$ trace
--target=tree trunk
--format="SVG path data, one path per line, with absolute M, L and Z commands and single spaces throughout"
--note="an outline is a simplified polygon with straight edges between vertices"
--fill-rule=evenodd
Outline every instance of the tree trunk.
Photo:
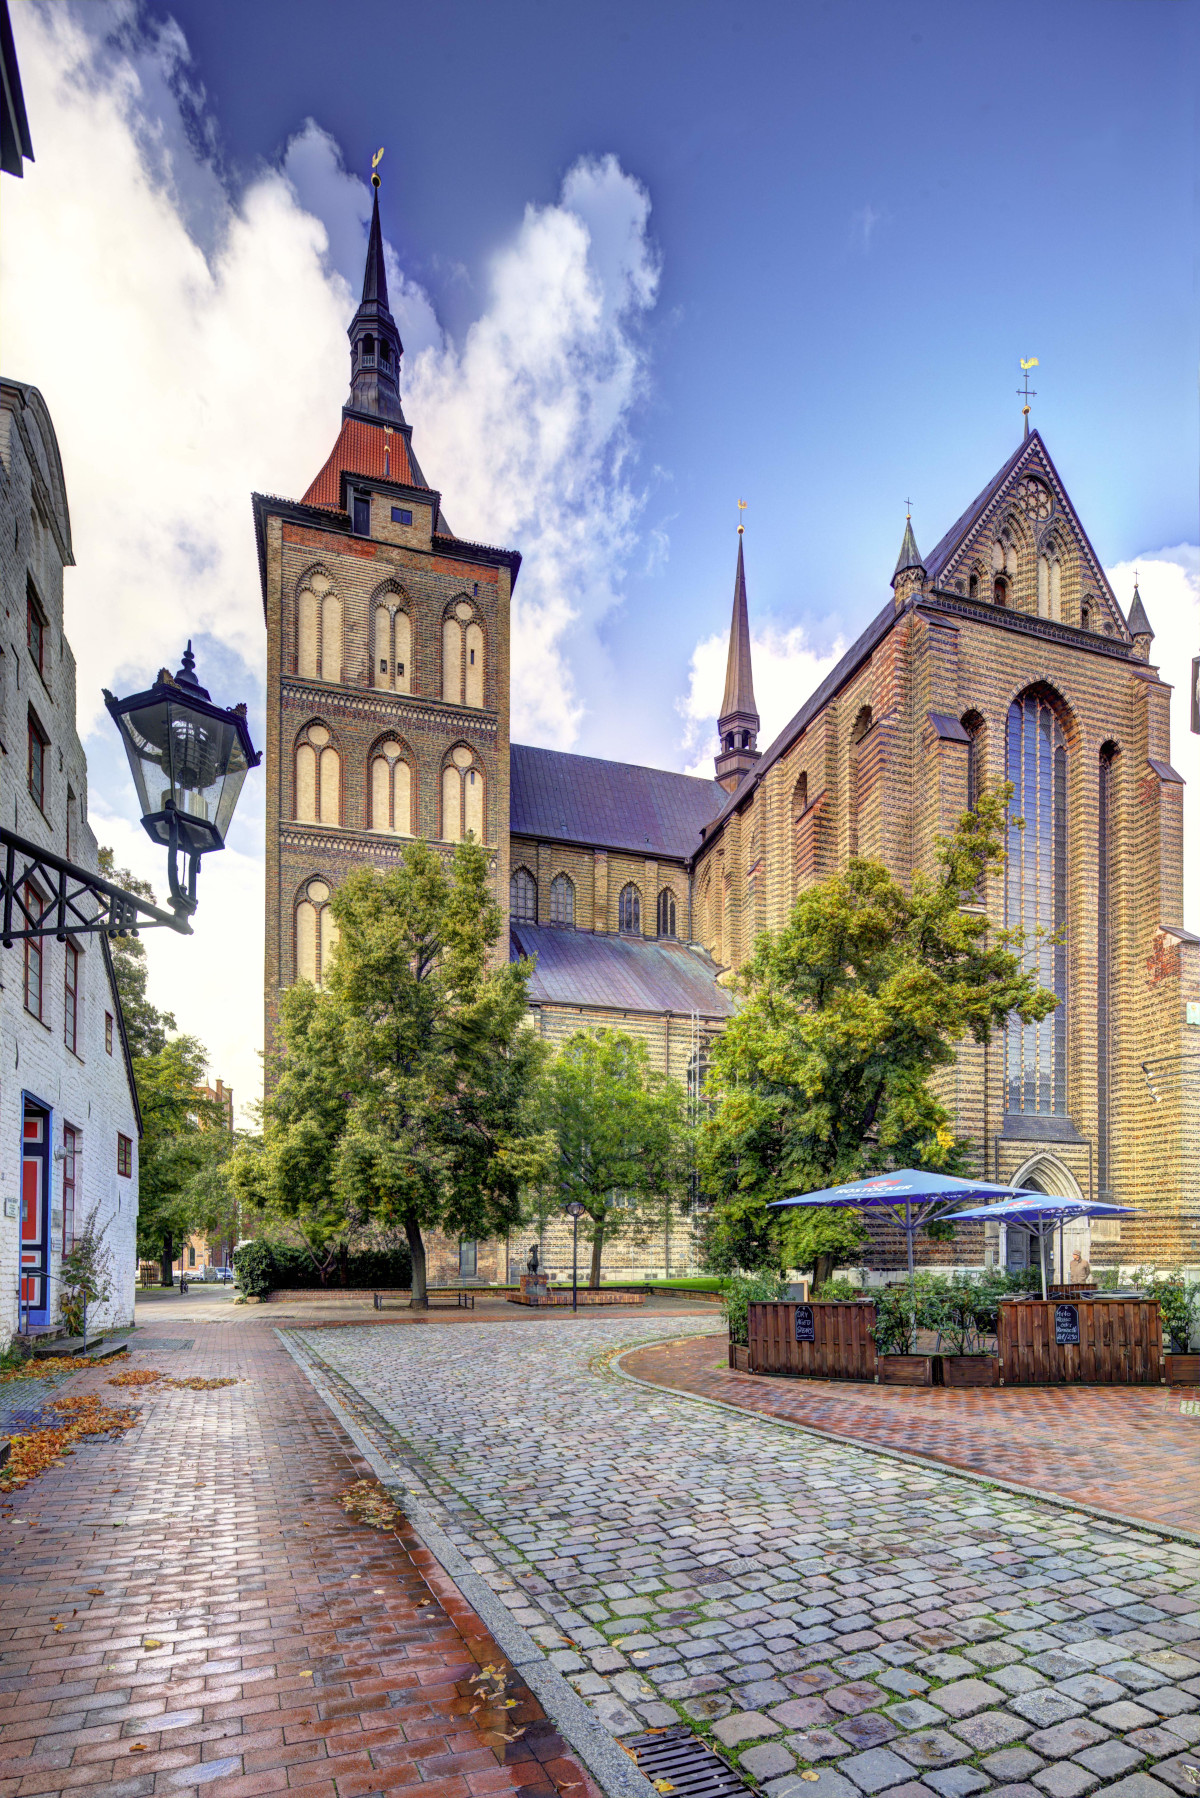
M 412 1266 L 410 1308 L 414 1310 L 428 1311 L 428 1307 L 425 1247 L 419 1225 L 406 1222 L 404 1227 L 411 1254 Z
M 161 1272 L 160 1285 L 165 1288 L 173 1287 L 173 1237 L 170 1231 L 164 1233 L 161 1256 Z
M 813 1287 L 814 1293 L 832 1278 L 835 1260 L 835 1256 L 831 1253 L 818 1253 L 815 1258 L 813 1273 Z
M 601 1265 L 604 1232 L 602 1226 L 598 1225 L 594 1229 L 589 1280 L 589 1287 L 594 1290 L 600 1287 Z

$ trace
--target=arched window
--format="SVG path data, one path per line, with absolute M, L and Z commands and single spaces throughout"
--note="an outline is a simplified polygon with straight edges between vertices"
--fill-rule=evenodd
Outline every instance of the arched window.
M 484 635 L 471 603 L 460 599 L 443 621 L 442 640 L 442 697 L 446 702 L 480 708 L 484 705 Z
M 528 868 L 521 866 L 514 870 L 510 879 L 510 915 L 517 922 L 537 923 L 538 905 L 537 882 Z
M 620 891 L 618 912 L 619 920 L 619 928 L 620 932 L 639 934 L 641 930 L 640 907 L 640 894 L 638 889 L 633 883 L 629 883 Z
M 296 629 L 296 671 L 300 677 L 340 683 L 342 676 L 342 608 L 340 600 L 327 576 L 318 569 L 307 576 L 297 596 Z
M 412 691 L 411 639 L 411 620 L 407 611 L 398 609 L 394 598 L 385 595 L 377 601 L 374 608 L 374 638 L 372 660 L 372 684 L 378 688 L 408 693 Z
M 968 584 L 968 596 L 973 599 L 978 598 L 979 592 L 979 578 L 977 573 L 973 572 L 969 575 Z
M 483 771 L 472 750 L 464 745 L 458 745 L 442 773 L 442 839 L 448 841 L 459 841 L 471 833 L 480 844 L 485 840 L 485 779 Z
M 295 967 L 297 980 L 307 980 L 318 987 L 326 984 L 339 935 L 329 903 L 332 891 L 326 881 L 318 877 L 309 880 L 295 907 Z
M 369 788 L 370 796 L 370 830 L 408 836 L 412 834 L 412 772 L 401 745 L 390 738 L 378 746 L 371 759 Z
M 574 884 L 566 874 L 557 874 L 552 881 L 550 888 L 550 923 L 573 927 L 574 923 L 575 891 Z
M 1082 602 L 1080 623 L 1082 630 L 1089 631 L 1092 629 L 1092 608 L 1089 600 Z
M 313 722 L 306 727 L 298 739 L 295 751 L 294 784 L 294 815 L 297 821 L 337 826 L 341 821 L 340 788 L 340 762 L 337 750 L 332 746 L 330 730 L 321 722 Z
M 851 733 L 848 773 L 849 851 L 851 858 L 859 855 L 859 815 L 863 784 L 860 771 L 861 745 L 872 727 L 873 717 L 871 706 L 863 706 L 857 714 Z
M 968 735 L 967 764 L 967 810 L 975 811 L 983 786 L 983 736 L 984 720 L 977 711 L 970 711 L 960 720 Z
M 659 893 L 657 904 L 657 933 L 660 938 L 676 938 L 676 906 L 674 894 L 668 887 Z
M 1002 607 L 1007 607 L 1009 603 L 1009 586 L 1006 577 L 1002 575 L 995 575 L 993 582 L 993 604 Z
M 1061 565 L 1056 545 L 1052 542 L 1038 558 L 1037 569 L 1037 594 L 1038 616 L 1054 621 L 1061 621 Z
M 1012 784 L 1005 870 L 1005 925 L 1024 932 L 1023 964 L 1059 998 L 1057 1008 L 1043 1021 L 1026 1024 L 1013 1017 L 1006 1027 L 1006 1106 L 1009 1113 L 1065 1115 L 1066 1106 L 1067 1042 L 1067 747 L 1059 700 L 1047 687 L 1037 686 L 1026 691 L 1010 705 L 1006 735 L 1006 778 Z
M 1111 1137 L 1110 1126 L 1112 1026 L 1112 881 L 1114 791 L 1115 781 L 1114 762 L 1119 752 L 1116 743 L 1108 741 L 1101 745 L 1099 760 L 1098 809 L 1096 1047 L 1097 1097 L 1097 1152 L 1098 1198 L 1108 1201 L 1111 1190 Z
M 364 364 L 369 366 L 375 363 L 375 337 L 369 333 L 362 339 L 362 359 Z

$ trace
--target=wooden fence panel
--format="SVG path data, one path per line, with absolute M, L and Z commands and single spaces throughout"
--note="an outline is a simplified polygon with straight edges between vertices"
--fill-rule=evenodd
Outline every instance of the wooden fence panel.
M 875 1306 L 867 1302 L 801 1304 L 790 1300 L 749 1304 L 749 1371 L 759 1373 L 786 1374 L 803 1377 L 873 1380 L 877 1371 L 874 1338 Z
M 1001 1383 L 1010 1385 L 1062 1383 L 1113 1384 L 1158 1384 L 1164 1378 L 1162 1336 L 1158 1300 L 1097 1298 L 1093 1299 L 1008 1301 L 1000 1305 L 998 1339 Z

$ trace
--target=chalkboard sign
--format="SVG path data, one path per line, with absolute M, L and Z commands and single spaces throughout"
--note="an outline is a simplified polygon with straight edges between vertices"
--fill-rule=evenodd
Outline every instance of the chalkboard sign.
M 815 1324 L 813 1307 L 801 1304 L 796 1306 L 795 1321 L 795 1338 L 798 1343 L 806 1342 L 815 1344 Z
M 1058 1304 L 1055 1308 L 1055 1345 L 1080 1345 L 1080 1327 L 1078 1306 L 1071 1304 Z

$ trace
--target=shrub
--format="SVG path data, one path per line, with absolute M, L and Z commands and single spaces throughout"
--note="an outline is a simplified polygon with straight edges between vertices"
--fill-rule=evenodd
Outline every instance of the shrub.
M 1200 1284 L 1188 1280 L 1180 1270 L 1160 1270 L 1154 1266 L 1134 1268 L 1132 1280 L 1149 1298 L 1158 1300 L 1163 1331 L 1174 1353 L 1187 1352 L 1192 1328 L 1200 1302 Z
M 726 1282 L 722 1307 L 728 1326 L 730 1343 L 748 1347 L 748 1307 L 751 1302 L 764 1302 L 786 1298 L 788 1283 L 779 1275 L 768 1271 L 748 1274 L 734 1274 Z
M 271 1247 L 264 1239 L 254 1239 L 235 1248 L 233 1259 L 237 1282 L 246 1296 L 262 1298 L 268 1296 L 274 1285 L 274 1259 Z
M 845 1278 L 835 1278 L 827 1281 L 819 1287 L 814 1289 L 813 1298 L 820 1301 L 855 1301 L 866 1296 L 862 1288 Z

